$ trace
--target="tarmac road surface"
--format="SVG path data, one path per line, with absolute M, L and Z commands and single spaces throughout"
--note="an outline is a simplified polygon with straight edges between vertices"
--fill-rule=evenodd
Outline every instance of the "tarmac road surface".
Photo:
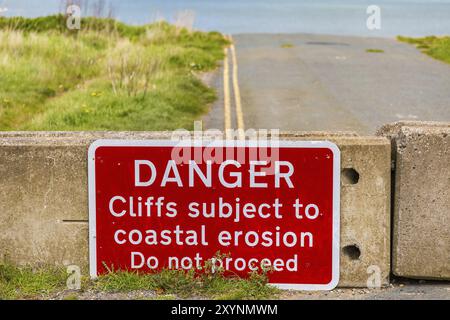
M 236 48 L 239 84 L 245 128 L 311 131 L 323 130 L 355 131 L 360 134 L 372 134 L 383 124 L 400 120 L 427 120 L 450 121 L 450 65 L 436 60 L 422 53 L 413 46 L 393 39 L 301 34 L 240 34 L 232 37 Z M 221 72 L 216 74 L 213 84 L 218 90 L 219 99 L 212 107 L 210 112 L 204 119 L 204 127 L 223 130 L 223 78 Z M 383 53 L 369 53 L 366 49 L 381 49 Z M 232 115 L 232 127 L 236 128 L 236 116 Z M 234 105 L 234 96 L 231 88 L 231 101 Z M 232 70 L 232 59 L 228 59 Z

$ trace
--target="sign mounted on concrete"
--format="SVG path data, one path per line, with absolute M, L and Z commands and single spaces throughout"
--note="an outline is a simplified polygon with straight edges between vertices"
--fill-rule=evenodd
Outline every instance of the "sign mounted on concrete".
M 339 261 L 340 153 L 338 148 L 330 142 L 230 142 L 216 141 L 207 143 L 191 142 L 119 140 L 98 140 L 92 144 L 89 150 L 90 272 L 92 277 L 106 273 L 108 269 L 150 272 L 165 269 L 201 269 L 208 265 L 213 273 L 223 269 L 226 274 L 246 276 L 251 272 L 268 271 L 269 282 L 283 288 L 310 290 L 329 290 L 337 285 L 339 277 Z

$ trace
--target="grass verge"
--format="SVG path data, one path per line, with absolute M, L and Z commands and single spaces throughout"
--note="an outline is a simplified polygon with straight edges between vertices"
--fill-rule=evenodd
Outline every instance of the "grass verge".
M 264 274 L 250 273 L 248 280 L 236 277 L 226 277 L 221 273 L 210 274 L 212 273 L 196 274 L 189 272 L 170 270 L 164 270 L 158 273 L 144 274 L 129 272 L 112 272 L 95 280 L 83 277 L 81 291 L 72 291 L 66 290 L 67 275 L 65 269 L 50 267 L 34 269 L 28 267 L 20 268 L 7 264 L 0 264 L 0 300 L 11 299 L 53 299 L 58 297 L 67 300 L 74 300 L 86 298 L 90 299 L 100 293 L 105 297 L 119 293 L 124 294 L 136 292 L 145 293 L 144 297 L 154 299 L 200 298 L 217 299 L 262 299 L 275 298 L 279 290 L 267 284 L 267 276 Z M 121 298 L 131 297 L 123 294 Z
M 416 46 L 420 50 L 424 53 L 434 58 L 445 62 L 450 64 L 450 36 L 446 36 L 442 37 L 431 36 L 420 38 L 415 38 L 399 36 L 398 35 L 397 39 L 402 42 L 408 43 Z
M 86 18 L 81 21 L 82 30 L 76 31 L 67 30 L 64 16 L 58 15 L 33 19 L 21 18 L 0 18 L 0 130 L 171 130 L 179 128 L 191 129 L 194 121 L 207 111 L 207 107 L 215 98 L 215 92 L 199 80 L 198 73 L 214 70 L 223 56 L 223 47 L 228 43 L 221 34 L 214 32 L 207 33 L 179 28 L 163 22 L 141 26 L 129 26 L 111 19 L 97 18 Z

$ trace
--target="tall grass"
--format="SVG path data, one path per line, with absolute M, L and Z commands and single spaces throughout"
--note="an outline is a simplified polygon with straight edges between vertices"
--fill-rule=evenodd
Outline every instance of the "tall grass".
M 220 33 L 205 33 L 177 27 L 164 22 L 143 26 L 129 26 L 108 18 L 85 18 L 82 23 L 82 31 L 67 30 L 61 15 L 35 19 L 15 18 L 0 18 L 0 130 L 169 130 L 179 128 L 192 128 L 192 122 L 207 110 L 207 105 L 214 100 L 216 94 L 197 79 L 196 72 L 212 70 L 223 57 L 223 46 L 227 43 Z

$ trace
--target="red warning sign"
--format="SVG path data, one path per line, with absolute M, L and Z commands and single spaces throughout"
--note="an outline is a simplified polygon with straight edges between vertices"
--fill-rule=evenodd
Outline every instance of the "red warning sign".
M 340 153 L 338 148 L 330 142 L 280 142 L 276 145 L 258 142 L 224 142 L 196 143 L 161 141 L 98 140 L 92 144 L 89 150 L 90 272 L 93 277 L 107 272 L 108 268 L 149 272 L 165 269 L 201 270 L 207 261 L 212 268 L 245 277 L 252 271 L 268 270 L 269 282 L 283 288 L 310 290 L 328 290 L 336 286 L 339 278 L 339 189 Z

